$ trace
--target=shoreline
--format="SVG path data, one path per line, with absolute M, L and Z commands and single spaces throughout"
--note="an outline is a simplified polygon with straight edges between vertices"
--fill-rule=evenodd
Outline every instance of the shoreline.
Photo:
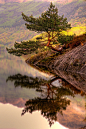
M 26 60 L 25 62 L 28 64 L 29 64 L 34 67 L 42 71 L 43 72 L 49 73 L 47 72 L 49 72 L 53 74 L 54 75 L 55 75 L 59 76 L 64 79 L 77 88 L 85 92 L 86 94 L 86 41 L 83 46 L 81 45 L 78 46 L 69 51 L 64 54 L 60 55 L 49 56 L 49 54 L 47 53 L 43 54 L 43 53 Z M 45 56 L 46 54 L 46 58 Z

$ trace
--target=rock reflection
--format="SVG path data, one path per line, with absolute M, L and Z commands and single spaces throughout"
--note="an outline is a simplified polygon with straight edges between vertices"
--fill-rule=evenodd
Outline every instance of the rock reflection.
M 19 74 L 15 74 L 17 75 L 9 76 L 6 81 L 14 81 L 14 83 L 15 87 L 19 87 L 19 86 L 27 88 L 32 88 L 36 90 L 37 92 L 41 93 L 37 98 L 29 99 L 25 104 L 25 108 L 23 110 L 21 115 L 23 115 L 27 112 L 32 113 L 37 110 L 39 110 L 41 111 L 41 115 L 43 115 L 48 121 L 50 126 L 55 122 L 53 121 L 57 121 L 59 116 L 57 114 L 59 113 L 61 116 L 64 115 L 64 112 L 68 106 L 69 106 L 71 102 L 69 98 L 67 97 L 70 96 L 74 97 L 76 93 L 77 94 L 81 94 L 83 97 L 85 94 L 85 93 L 79 90 L 78 90 L 70 84 L 68 83 L 64 80 L 58 77 L 54 78 L 50 80 L 46 80 L 39 77 L 33 77 Z M 55 83 L 55 84 L 53 83 L 54 81 Z
M 74 73 L 70 71 L 65 71 L 60 69 L 59 71 L 58 67 L 56 70 L 55 68 L 55 72 L 54 70 L 55 74 L 56 74 L 62 78 L 63 78 L 72 85 L 78 89 L 86 93 L 86 74 L 80 73 L 75 73 L 77 72 Z

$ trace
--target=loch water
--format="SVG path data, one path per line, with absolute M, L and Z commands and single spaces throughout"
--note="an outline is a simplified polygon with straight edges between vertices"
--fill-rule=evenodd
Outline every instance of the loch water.
M 86 93 L 79 89 L 73 86 L 65 80 L 59 77 L 52 74 L 48 74 L 41 72 L 27 64 L 26 63 L 24 58 L 22 57 L 16 57 L 7 53 L 5 49 L 4 50 L 0 50 L 0 129 L 85 129 L 86 127 Z

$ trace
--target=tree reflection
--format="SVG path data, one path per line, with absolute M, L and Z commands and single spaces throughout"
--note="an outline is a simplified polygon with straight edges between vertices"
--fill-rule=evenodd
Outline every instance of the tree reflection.
M 21 86 L 22 89 L 22 87 L 31 88 L 36 88 L 37 91 L 41 91 L 42 88 L 40 87 L 41 83 L 43 86 L 46 82 L 47 81 L 41 78 L 35 77 L 36 78 L 29 76 L 18 74 L 15 75 L 9 76 L 6 81 L 6 82 L 10 81 L 14 81 L 14 86 L 17 87 Z
M 77 90 L 75 87 L 75 90 L 71 88 L 69 87 L 73 87 L 72 86 L 60 78 L 58 77 L 54 78 L 50 80 L 46 80 L 39 77 L 33 77 L 24 75 L 24 76 L 20 74 L 15 74 L 17 75 L 9 76 L 6 81 L 6 82 L 9 81 L 14 81 L 15 88 L 16 87 L 20 87 L 18 86 L 29 88 L 34 88 L 36 91 L 41 93 L 41 95 L 36 98 L 28 100 L 25 104 L 25 108 L 23 109 L 22 114 L 23 115 L 27 112 L 33 113 L 34 111 L 39 110 L 40 110 L 42 115 L 47 119 L 48 119 L 49 124 L 50 126 L 55 122 L 53 121 L 57 121 L 57 113 L 59 113 L 63 115 L 63 110 L 66 110 L 67 106 L 70 105 L 70 101 L 67 97 L 67 96 L 71 96 L 74 97 L 74 91 L 76 91 L 77 94 Z M 53 83 L 54 82 L 57 81 L 55 86 Z M 57 83 L 58 82 L 60 83 Z
M 50 98 L 48 99 L 53 99 L 58 96 L 69 95 L 74 96 L 74 95 L 70 89 L 62 86 L 64 84 L 62 79 L 58 77 L 54 78 L 50 80 L 46 80 L 42 78 L 38 77 L 34 77 L 18 74 L 10 76 L 9 76 L 6 81 L 6 82 L 10 81 L 14 81 L 14 86 L 17 87 L 21 86 L 22 89 L 22 87 L 26 88 L 30 88 L 28 89 L 32 88 L 39 92 L 43 92 L 44 96 L 45 99 L 45 95 L 47 99 Z M 53 85 L 52 83 L 57 80 L 61 83 L 58 84 L 57 82 L 57 86 Z M 59 84 L 59 88 L 58 86 Z
M 40 98 L 36 98 L 31 100 L 28 100 L 25 104 L 26 108 L 25 106 L 25 109 L 23 109 L 22 114 L 23 115 L 27 112 L 29 111 L 31 114 L 33 111 L 40 110 L 42 115 L 47 119 L 48 119 L 50 127 L 54 122 L 55 121 L 57 121 L 57 112 L 61 113 L 62 115 L 62 111 L 65 110 L 66 110 L 67 105 L 71 104 L 70 103 L 70 100 L 65 99 L 67 98 L 62 98 L 58 97 L 55 99 L 49 99 L 45 98 L 45 99 Z

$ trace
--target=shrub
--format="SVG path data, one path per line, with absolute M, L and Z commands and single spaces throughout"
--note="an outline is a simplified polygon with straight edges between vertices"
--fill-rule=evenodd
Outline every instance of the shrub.
M 67 46 L 71 48 L 71 49 L 76 47 L 81 44 L 82 46 L 84 42 L 85 44 L 86 40 L 86 34 L 82 34 L 84 35 L 76 36 L 74 37 L 72 41 L 69 41 L 71 42 L 66 45 L 67 48 Z
M 75 35 L 76 34 L 72 35 L 59 35 L 57 41 L 63 45 L 64 43 L 66 45 L 68 43 L 72 40 L 73 40 L 73 39 Z

